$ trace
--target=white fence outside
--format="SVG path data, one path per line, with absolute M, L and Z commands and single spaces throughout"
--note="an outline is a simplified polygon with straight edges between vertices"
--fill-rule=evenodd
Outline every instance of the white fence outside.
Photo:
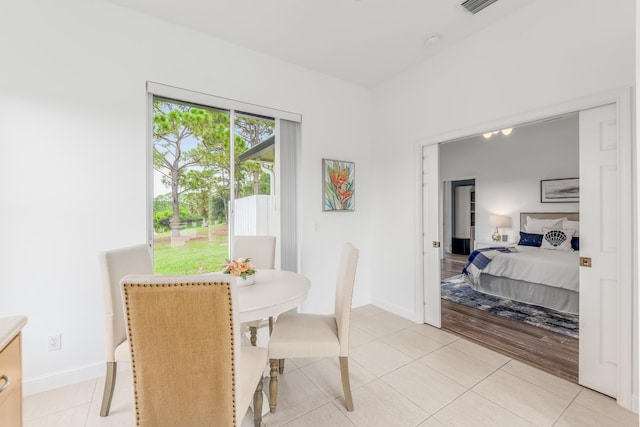
M 277 235 L 277 214 L 275 208 L 275 197 L 268 195 L 254 195 L 235 200 L 234 217 L 234 235 Z

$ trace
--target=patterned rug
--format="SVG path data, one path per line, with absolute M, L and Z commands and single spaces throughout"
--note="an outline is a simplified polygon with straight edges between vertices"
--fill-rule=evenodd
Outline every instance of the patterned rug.
M 528 324 L 573 337 L 578 339 L 578 315 L 564 313 L 538 306 L 531 305 L 486 294 L 473 290 L 466 281 L 464 275 L 460 275 L 444 279 L 441 284 L 441 295 L 444 299 L 515 320 L 524 322 Z

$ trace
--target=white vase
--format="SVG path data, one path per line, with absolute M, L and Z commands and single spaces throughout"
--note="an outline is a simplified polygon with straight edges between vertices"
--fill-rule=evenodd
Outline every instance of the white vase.
M 255 274 L 253 275 L 247 275 L 245 280 L 242 276 L 235 277 L 237 286 L 246 286 L 255 284 Z

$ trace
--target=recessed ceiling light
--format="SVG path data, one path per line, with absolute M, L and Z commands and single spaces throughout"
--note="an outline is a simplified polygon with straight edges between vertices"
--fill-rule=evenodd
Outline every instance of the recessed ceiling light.
M 438 43 L 442 40 L 442 34 L 438 33 L 431 33 L 433 34 L 428 34 L 425 38 L 423 42 L 424 46 L 430 46 L 434 45 Z

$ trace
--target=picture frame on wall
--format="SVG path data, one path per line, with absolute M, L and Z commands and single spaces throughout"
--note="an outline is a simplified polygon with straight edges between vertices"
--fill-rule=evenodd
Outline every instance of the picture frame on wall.
M 353 162 L 328 159 L 322 159 L 323 187 L 322 191 L 323 205 L 323 211 L 328 212 L 349 212 L 355 210 L 355 163 Z
M 579 178 L 564 178 L 562 179 L 558 179 L 540 180 L 541 203 L 575 203 L 579 202 Z

